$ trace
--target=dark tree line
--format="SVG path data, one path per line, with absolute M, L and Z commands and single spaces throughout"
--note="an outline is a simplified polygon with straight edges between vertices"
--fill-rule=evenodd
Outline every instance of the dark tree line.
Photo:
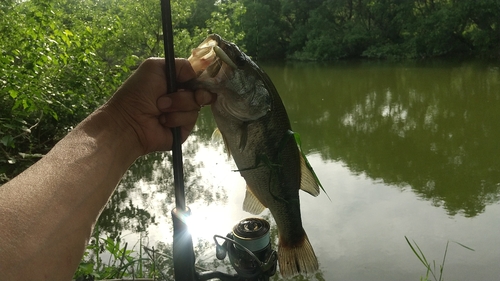
M 362 57 L 369 58 L 426 58 L 448 56 L 500 57 L 500 1 L 495 0 L 318 0 L 241 0 L 247 10 L 241 19 L 241 26 L 245 34 L 244 43 L 250 55 L 265 58 L 286 58 L 312 60 L 327 60 Z

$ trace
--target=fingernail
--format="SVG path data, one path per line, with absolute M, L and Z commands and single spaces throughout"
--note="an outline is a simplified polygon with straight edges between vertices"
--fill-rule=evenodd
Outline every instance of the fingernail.
M 172 99 L 168 97 L 164 96 L 163 96 L 159 98 L 158 97 L 157 104 L 158 109 L 162 111 L 168 109 L 172 104 Z

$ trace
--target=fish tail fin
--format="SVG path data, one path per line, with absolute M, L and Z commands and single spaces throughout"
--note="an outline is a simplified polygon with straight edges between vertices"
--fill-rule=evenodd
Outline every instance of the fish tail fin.
M 304 233 L 303 239 L 296 245 L 283 245 L 281 238 L 278 247 L 278 261 L 281 275 L 286 278 L 296 275 L 300 273 L 305 274 L 309 274 L 317 271 L 319 267 L 317 258 L 306 234 Z

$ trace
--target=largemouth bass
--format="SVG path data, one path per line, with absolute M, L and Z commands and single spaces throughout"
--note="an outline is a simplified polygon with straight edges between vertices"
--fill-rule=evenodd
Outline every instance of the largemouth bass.
M 299 197 L 299 188 L 315 196 L 319 195 L 319 186 L 312 170 L 300 150 L 294 137 L 285 108 L 277 91 L 269 77 L 245 54 L 233 43 L 223 40 L 219 35 L 213 34 L 206 38 L 198 47 L 193 50 L 189 60 L 193 68 L 197 72 L 196 87 L 204 88 L 217 95 L 217 101 L 211 105 L 213 115 L 226 145 L 247 185 L 247 189 L 243 209 L 251 213 L 258 214 L 268 207 L 276 222 L 279 236 L 278 249 L 278 262 L 281 273 L 285 278 L 300 273 L 312 273 L 318 269 L 318 262 L 314 251 L 302 226 Z

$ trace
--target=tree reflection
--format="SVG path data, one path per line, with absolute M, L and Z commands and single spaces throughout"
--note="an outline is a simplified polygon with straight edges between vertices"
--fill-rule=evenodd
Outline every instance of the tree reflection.
M 145 231 L 150 224 L 155 223 L 155 216 L 144 208 L 137 206 L 136 202 L 132 201 L 130 194 L 142 180 L 149 182 L 153 181 L 153 171 L 155 171 L 159 163 L 163 161 L 164 155 L 160 153 L 154 153 L 139 158 L 129 169 L 125 175 L 101 214 L 99 218 L 98 224 L 101 236 L 103 233 L 114 239 L 120 236 L 123 230 L 129 230 L 133 232 L 140 232 Z M 167 175 L 166 178 L 170 179 L 171 177 Z M 169 170 L 165 172 L 171 173 Z
M 172 170 L 172 157 L 170 152 L 164 153 L 152 153 L 137 159 L 124 176 L 120 184 L 103 211 L 98 222 L 101 233 L 116 239 L 124 230 L 134 232 L 144 232 L 150 224 L 154 224 L 156 215 L 170 217 L 170 212 L 175 206 L 175 193 Z M 191 141 L 183 144 L 185 198 L 188 205 L 194 202 L 203 202 L 208 205 L 216 201 L 223 202 L 227 199 L 225 190 L 218 187 L 200 184 L 201 175 L 199 171 L 203 164 L 192 161 L 201 142 L 196 139 L 197 132 Z M 160 195 L 165 198 L 158 207 L 152 206 L 151 202 Z
M 451 216 L 461 212 L 466 216 L 474 216 L 484 211 L 485 206 L 499 200 L 500 182 L 500 164 L 495 155 L 500 155 L 500 146 L 496 143 L 500 137 L 500 77 L 498 69 L 479 64 L 465 63 L 420 63 L 390 64 L 348 62 L 330 66 L 296 64 L 274 67 L 269 65 L 266 69 L 280 91 L 289 112 L 294 130 L 301 134 L 303 147 L 307 152 L 319 152 L 323 158 L 344 162 L 355 174 L 363 173 L 375 180 L 381 180 L 388 184 L 401 187 L 410 186 L 415 193 L 439 206 L 443 206 Z

